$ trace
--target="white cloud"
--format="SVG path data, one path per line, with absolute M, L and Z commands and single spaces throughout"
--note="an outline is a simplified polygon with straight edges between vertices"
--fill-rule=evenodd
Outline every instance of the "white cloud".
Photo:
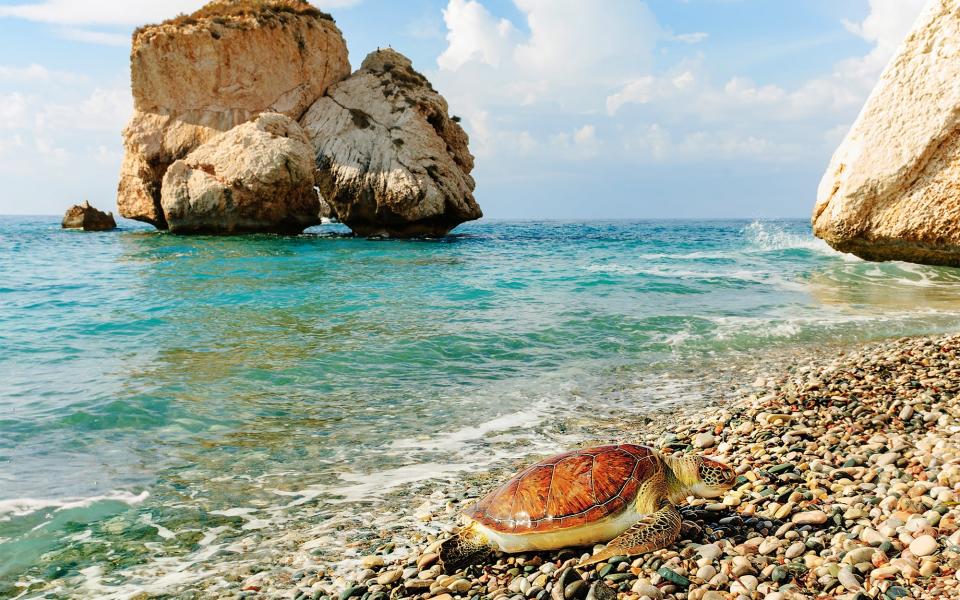
M 35 64 L 31 64 L 26 67 L 13 67 L 0 65 L 0 79 L 7 81 L 45 81 L 51 79 L 51 71 L 41 65 Z
M 573 138 L 575 142 L 580 145 L 588 145 L 596 142 L 596 131 L 594 125 L 585 125 L 574 132 Z
M 664 100 L 675 96 L 679 93 L 694 89 L 697 79 L 696 74 L 682 63 L 679 70 L 661 77 L 656 77 L 648 75 L 637 78 L 625 84 L 622 89 L 606 98 L 606 109 L 608 114 L 613 116 L 624 106 L 628 104 L 647 104 L 659 100 Z
M 926 0 L 869 0 L 870 12 L 863 22 L 857 23 L 844 20 L 843 25 L 850 32 L 877 45 L 871 54 L 876 53 L 884 61 L 888 59 L 899 46 L 911 28 Z
M 11 94 L 0 94 L 0 129 L 17 129 L 29 126 L 30 120 L 30 102 L 28 98 L 20 93 L 13 93 Z
M 42 2 L 26 3 L 0 6 L 0 17 L 11 17 L 52 24 L 73 26 L 84 25 L 114 25 L 137 26 L 146 23 L 161 21 L 179 14 L 193 12 L 206 4 L 208 0 L 139 0 L 47 0 Z M 313 0 L 313 4 L 322 9 L 346 8 L 358 4 L 360 0 Z
M 698 44 L 709 38 L 709 34 L 705 32 L 690 32 L 692 33 L 678 34 L 670 36 L 670 40 L 691 44 Z
M 41 22 L 62 25 L 136 25 L 163 20 L 184 12 L 192 12 L 205 4 L 205 0 L 166 0 L 160 3 L 153 0 L 125 0 L 121 2 L 114 0 L 47 0 L 43 2 L 0 6 L 0 17 L 12 17 Z
M 78 28 L 69 27 L 57 30 L 57 35 L 63 39 L 88 43 L 123 47 L 127 47 L 131 45 L 131 36 L 127 34 L 111 33 Z
M 445 88 L 452 94 L 474 95 L 479 90 L 509 103 L 520 101 L 528 104 L 549 95 L 566 102 L 575 102 L 587 95 L 602 99 L 603 93 L 597 86 L 609 86 L 640 70 L 648 69 L 652 62 L 652 51 L 660 31 L 655 18 L 644 3 L 631 0 L 609 0 L 600 11 L 588 0 L 515 0 L 516 7 L 524 16 L 530 34 L 522 35 L 517 26 L 507 19 L 494 17 L 478 0 L 450 0 L 443 12 L 448 45 L 437 60 Z M 477 84 L 477 77 L 487 81 Z M 491 67 L 484 71 L 478 67 Z
M 694 162 L 708 158 L 713 161 L 718 160 L 752 160 L 760 162 L 788 162 L 796 159 L 804 150 L 795 144 L 785 143 L 778 143 L 761 136 L 730 131 L 710 131 L 698 130 L 676 135 L 660 124 L 656 123 L 630 132 L 623 140 L 623 148 L 635 160 L 646 160 L 658 162 Z
M 95 89 L 85 98 L 77 102 L 69 103 L 58 102 L 45 104 L 37 111 L 35 121 L 38 130 L 51 131 L 69 130 L 90 131 L 120 132 L 132 113 L 133 103 L 129 87 L 107 89 L 99 88 Z
M 608 93 L 633 74 L 651 68 L 653 49 L 661 29 L 645 3 L 632 0 L 608 0 L 601 11 L 589 0 L 514 0 L 526 27 L 495 15 L 479 0 L 449 0 L 443 14 L 448 45 L 437 58 L 438 71 L 429 76 L 457 113 L 463 116 L 479 156 L 494 155 L 500 152 L 512 154 L 542 151 L 560 136 L 573 148 L 572 133 L 555 126 L 546 131 L 523 124 L 528 119 L 535 123 L 544 115 L 585 114 L 599 112 Z M 499 117 L 506 112 L 511 118 Z
M 669 110 L 675 115 L 685 114 L 705 121 L 719 122 L 737 120 L 752 121 L 758 124 L 773 122 L 795 122 L 827 116 L 853 118 L 879 77 L 880 72 L 902 41 L 924 4 L 924 0 L 870 0 L 870 12 L 862 23 L 843 22 L 847 30 L 876 44 L 866 55 L 839 61 L 830 74 L 809 79 L 791 90 L 775 84 L 760 84 L 747 77 L 732 77 L 720 86 L 711 85 L 706 76 L 698 77 L 699 66 L 688 62 L 686 68 L 679 66 L 671 73 L 656 77 L 647 75 L 626 82 L 622 88 L 606 98 L 607 113 L 613 116 L 625 106 L 631 104 L 643 106 L 658 102 L 669 103 Z M 679 80 L 678 69 L 685 75 Z
M 515 43 L 516 30 L 511 22 L 505 19 L 495 19 L 483 5 L 474 0 L 450 0 L 447 8 L 443 10 L 444 21 L 448 30 L 447 36 L 448 46 L 436 61 L 442 70 L 455 71 L 470 61 L 478 61 L 490 66 L 498 66 L 509 54 Z
M 650 67 L 653 48 L 661 32 L 656 20 L 645 3 L 634 0 L 606 0 L 601 11 L 594 2 L 579 0 L 515 0 L 516 7 L 525 14 L 531 35 L 515 49 L 515 60 L 525 71 L 556 79 L 572 79 L 575 84 L 584 83 L 584 79 L 593 82 L 616 78 Z
M 712 160 L 721 157 L 768 162 L 827 156 L 846 121 L 851 121 L 923 4 L 922 0 L 870 0 L 870 13 L 861 23 L 843 23 L 848 30 L 874 44 L 866 55 L 839 61 L 831 72 L 790 87 L 739 76 L 713 83 L 701 53 L 681 60 L 664 72 L 654 73 L 652 59 L 656 40 L 697 43 L 708 38 L 705 32 L 676 35 L 660 27 L 643 2 L 613 2 L 598 12 L 592 3 L 574 0 L 514 0 L 526 20 L 526 29 L 492 14 L 480 0 L 450 0 L 444 14 L 448 45 L 438 59 L 437 84 L 458 112 L 462 113 L 482 156 L 521 156 L 535 152 L 537 158 L 586 158 L 600 155 L 601 150 L 612 152 L 611 159 L 626 156 L 628 160 L 681 161 Z M 570 130 L 556 123 L 589 114 L 598 115 L 604 109 L 609 121 Z M 633 124 L 637 118 L 656 123 L 637 129 Z

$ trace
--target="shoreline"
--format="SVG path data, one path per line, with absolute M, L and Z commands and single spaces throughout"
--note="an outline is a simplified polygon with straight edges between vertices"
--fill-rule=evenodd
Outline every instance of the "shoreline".
M 744 479 L 720 501 L 697 500 L 683 507 L 685 523 L 680 540 L 668 549 L 586 570 L 584 585 L 574 585 L 573 573 L 563 575 L 569 595 L 556 595 L 554 579 L 585 550 L 502 555 L 482 567 L 445 577 L 436 564 L 435 543 L 456 527 L 458 508 L 513 471 L 509 466 L 484 476 L 472 476 L 459 497 L 442 496 L 414 510 L 421 532 L 386 530 L 381 538 L 356 545 L 373 552 L 344 560 L 332 568 L 299 565 L 304 557 L 288 557 L 287 566 L 295 570 L 275 578 L 265 571 L 239 581 L 240 598 L 272 597 L 377 600 L 402 597 L 444 600 L 490 598 L 575 600 L 617 592 L 622 599 L 665 598 L 716 600 L 729 597 L 814 598 L 818 595 L 935 598 L 960 594 L 960 507 L 960 400 L 960 335 L 932 335 L 861 344 L 838 352 L 829 350 L 730 390 L 739 397 L 653 418 L 630 438 L 660 448 L 700 451 L 730 463 Z

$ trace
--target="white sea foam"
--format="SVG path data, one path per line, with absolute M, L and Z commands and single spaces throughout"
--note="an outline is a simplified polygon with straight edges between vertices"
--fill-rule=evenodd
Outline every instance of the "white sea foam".
M 145 491 L 138 494 L 125 491 L 118 491 L 113 493 L 82 498 L 48 499 L 20 498 L 0 501 L 0 521 L 8 521 L 15 517 L 23 517 L 38 512 L 48 510 L 58 511 L 85 508 L 99 502 L 120 502 L 131 506 L 142 503 L 149 497 L 149 492 Z
M 396 440 L 391 443 L 391 449 L 414 449 L 442 451 L 452 451 L 461 448 L 468 442 L 484 438 L 492 433 L 509 430 L 519 427 L 530 428 L 541 422 L 548 416 L 551 403 L 547 400 L 541 400 L 533 404 L 530 408 L 500 416 L 493 419 L 447 433 L 434 436 L 428 439 L 404 439 Z
M 756 249 L 764 251 L 799 249 L 810 250 L 833 256 L 841 256 L 841 253 L 834 250 L 824 241 L 811 235 L 800 235 L 788 232 L 771 222 L 756 220 L 749 224 L 744 230 L 744 234 L 749 244 Z

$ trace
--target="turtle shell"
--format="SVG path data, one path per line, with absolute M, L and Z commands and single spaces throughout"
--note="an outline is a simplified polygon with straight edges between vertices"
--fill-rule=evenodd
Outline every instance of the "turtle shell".
M 519 533 L 542 532 L 569 528 L 593 522 L 623 510 L 636 496 L 643 482 L 662 469 L 663 464 L 656 452 L 648 447 L 630 445 L 613 445 L 582 449 L 553 456 L 530 466 L 490 493 L 465 512 L 468 517 L 496 531 L 504 533 Z

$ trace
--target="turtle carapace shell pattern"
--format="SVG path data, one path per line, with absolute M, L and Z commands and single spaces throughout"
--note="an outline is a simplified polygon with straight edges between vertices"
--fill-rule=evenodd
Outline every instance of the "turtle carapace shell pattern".
M 665 467 L 658 453 L 647 447 L 632 445 L 612 445 L 596 447 L 559 454 L 539 462 L 522 471 L 502 486 L 492 491 L 464 514 L 493 530 L 504 533 L 519 533 L 542 532 L 580 526 L 620 512 L 635 498 L 643 483 Z

